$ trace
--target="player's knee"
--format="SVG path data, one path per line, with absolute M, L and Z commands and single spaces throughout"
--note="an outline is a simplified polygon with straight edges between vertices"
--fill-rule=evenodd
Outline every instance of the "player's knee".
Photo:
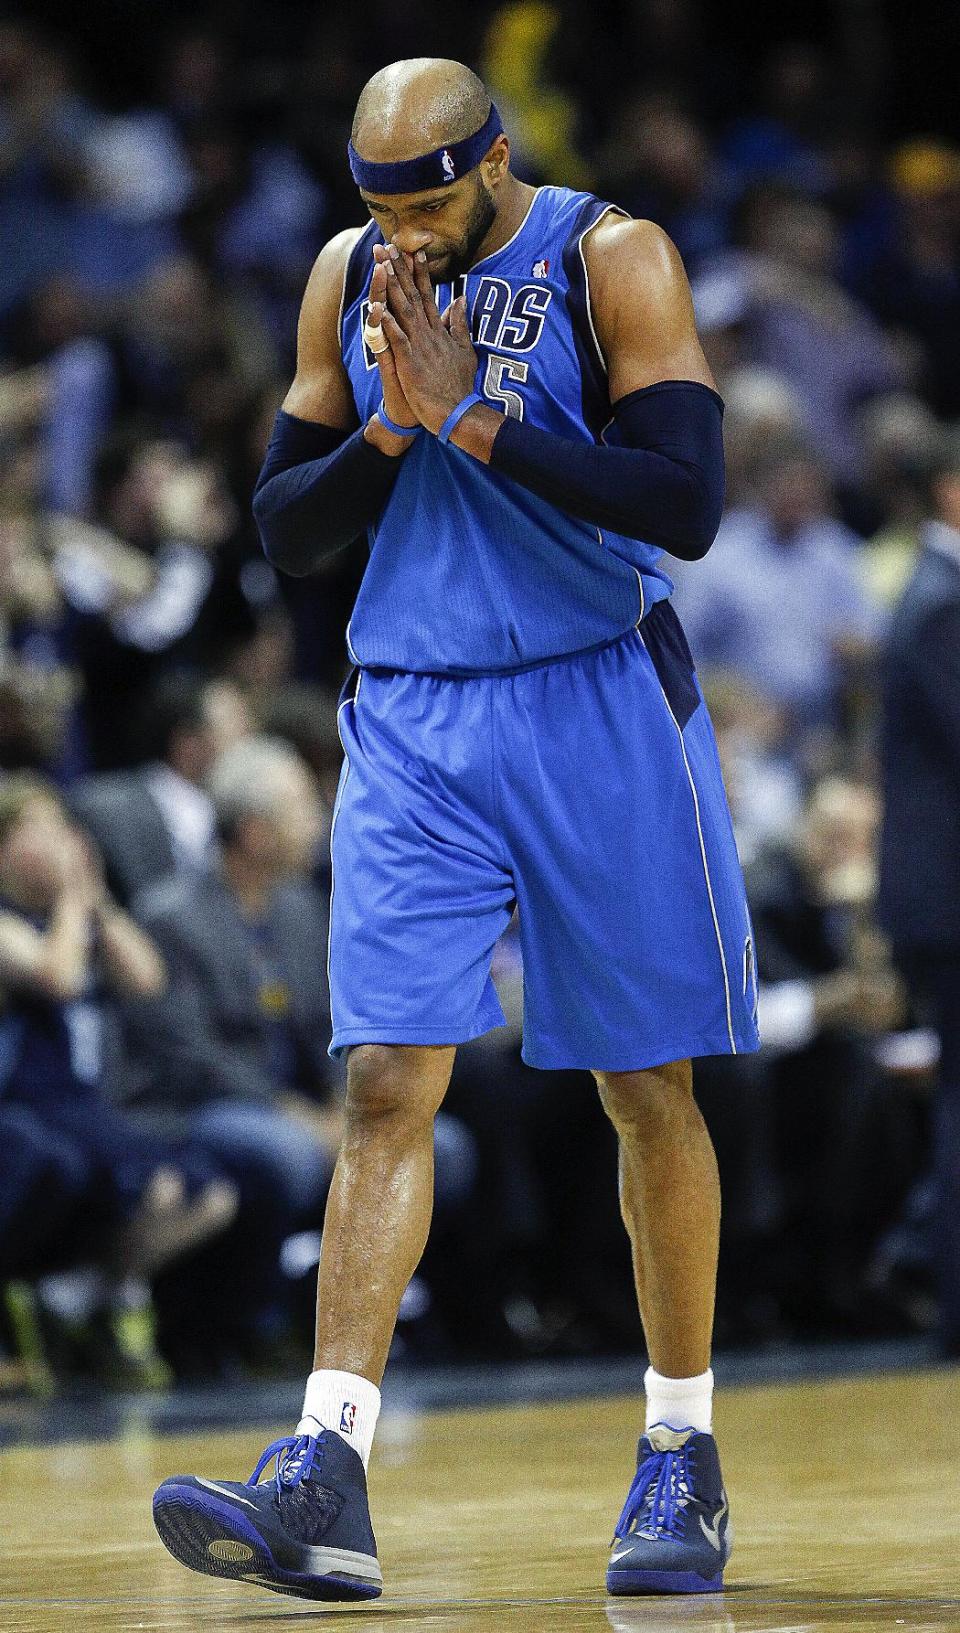
M 620 1073 L 594 1072 L 603 1107 L 618 1133 L 622 1135 L 653 1136 L 667 1124 L 690 1115 L 695 1106 L 692 1093 L 692 1074 L 689 1060 L 684 1060 L 644 1071 Z
M 355 1123 L 387 1120 L 410 1122 L 432 1119 L 443 1099 L 449 1080 L 454 1051 L 392 1045 L 370 1044 L 353 1048 L 349 1056 L 346 1107 L 347 1120 Z

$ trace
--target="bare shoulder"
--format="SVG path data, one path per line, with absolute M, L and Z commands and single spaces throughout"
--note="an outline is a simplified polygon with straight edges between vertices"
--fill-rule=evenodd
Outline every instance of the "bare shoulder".
M 298 325 L 296 374 L 282 405 L 287 412 L 301 418 L 335 427 L 347 427 L 356 422 L 355 408 L 341 358 L 339 329 L 345 277 L 351 253 L 365 228 L 344 229 L 325 244 L 313 265 L 303 298 Z
M 669 236 L 655 221 L 629 218 L 611 212 L 601 219 L 585 241 L 585 255 L 592 286 L 598 291 L 614 280 L 621 288 L 625 286 L 633 291 L 641 287 L 648 295 L 664 299 L 690 293 L 680 253 Z
M 338 316 L 349 257 L 365 228 L 357 227 L 342 230 L 329 240 L 321 249 L 313 265 L 304 294 L 301 317 L 322 318 L 332 310 L 334 317 Z
M 586 241 L 585 250 L 595 327 L 609 369 L 611 400 L 660 380 L 677 379 L 690 380 L 716 387 L 697 335 L 690 287 L 677 246 L 660 226 L 649 220 L 627 218 L 611 213 L 601 219 Z

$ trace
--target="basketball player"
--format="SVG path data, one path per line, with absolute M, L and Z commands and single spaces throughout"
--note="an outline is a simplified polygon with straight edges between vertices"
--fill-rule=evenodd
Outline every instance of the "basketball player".
M 268 1448 L 247 1485 L 176 1476 L 156 1492 L 155 1521 L 167 1548 L 193 1569 L 319 1600 L 376 1597 L 382 1586 L 364 1479 L 399 1300 L 424 1248 L 432 1206 L 432 1121 L 447 1088 L 457 1044 L 503 1022 L 489 974 L 492 948 L 518 907 L 525 979 L 525 1059 L 535 1067 L 590 1069 L 620 1140 L 620 1193 L 650 1362 L 637 1472 L 617 1526 L 606 1579 L 612 1594 L 718 1590 L 731 1540 L 712 1423 L 710 1350 L 720 1208 L 715 1157 L 691 1091 L 691 1056 L 756 1049 L 756 988 L 749 917 L 710 723 L 670 594 L 662 553 L 697 559 L 711 545 L 723 506 L 722 407 L 695 333 L 689 289 L 675 248 L 659 228 L 564 187 L 529 188 L 510 175 L 510 145 L 484 86 L 462 64 L 420 58 L 379 71 L 360 95 L 348 157 L 371 223 L 335 237 L 320 253 L 303 299 L 296 378 L 278 416 L 254 503 L 265 547 L 277 567 L 302 576 L 367 529 L 372 551 L 346 639 L 355 668 L 339 707 L 345 761 L 334 820 L 330 977 L 334 1055 L 348 1055 L 347 1127 L 327 1207 L 319 1280 L 316 1360 L 296 1433 Z

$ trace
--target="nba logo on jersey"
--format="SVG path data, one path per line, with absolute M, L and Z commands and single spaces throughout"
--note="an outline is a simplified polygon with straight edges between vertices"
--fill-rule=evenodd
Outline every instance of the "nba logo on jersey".
M 531 271 L 533 276 L 539 278 L 546 278 L 549 273 L 549 268 L 550 264 L 549 259 L 545 258 L 537 260 L 533 263 Z
M 352 1434 L 354 1429 L 357 1409 L 356 1405 L 348 1402 L 344 1402 L 342 1408 L 340 1423 L 339 1428 L 341 1433 Z
M 446 179 L 451 180 L 455 179 L 455 168 L 452 156 L 448 149 L 443 149 L 441 156 L 441 165 Z

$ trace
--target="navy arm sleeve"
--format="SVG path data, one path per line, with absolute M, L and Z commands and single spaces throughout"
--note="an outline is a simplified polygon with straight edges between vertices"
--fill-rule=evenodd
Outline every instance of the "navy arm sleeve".
M 305 576 L 359 536 L 378 519 L 397 477 L 403 458 L 387 456 L 364 439 L 362 427 L 351 433 L 299 419 L 280 409 L 254 493 L 253 510 L 266 556 L 278 569 L 295 576 Z
M 637 390 L 620 400 L 613 411 L 622 445 L 591 444 L 564 438 L 517 419 L 508 417 L 494 439 L 489 466 L 570 514 L 593 525 L 654 546 L 685 560 L 698 560 L 708 552 L 719 526 L 725 495 L 722 429 L 723 401 L 715 391 L 698 382 L 670 380 Z

